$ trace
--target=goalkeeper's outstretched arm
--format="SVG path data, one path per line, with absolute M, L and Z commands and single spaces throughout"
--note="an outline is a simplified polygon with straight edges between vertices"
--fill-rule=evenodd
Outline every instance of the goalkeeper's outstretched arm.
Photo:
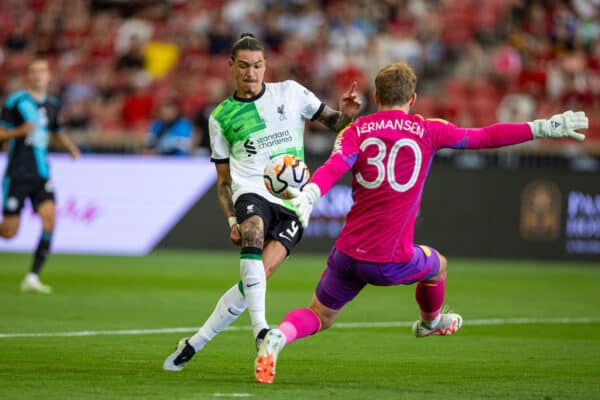
M 547 138 L 570 138 L 580 141 L 585 140 L 585 135 L 576 130 L 588 129 L 588 119 L 583 112 L 568 111 L 555 115 L 549 119 L 540 119 L 525 123 L 500 123 L 481 128 L 461 128 L 449 123 L 438 120 L 427 120 L 426 124 L 432 133 L 435 148 L 473 149 L 496 148 L 517 144 L 536 139 Z

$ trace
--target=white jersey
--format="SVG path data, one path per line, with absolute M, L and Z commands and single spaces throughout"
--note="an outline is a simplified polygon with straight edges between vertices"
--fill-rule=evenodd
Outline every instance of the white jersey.
M 317 118 L 325 106 L 313 93 L 295 81 L 289 80 L 284 82 L 264 84 L 263 90 L 257 97 L 250 99 L 242 99 L 232 96 L 220 103 L 212 112 L 209 119 L 209 128 L 211 147 L 211 156 L 214 163 L 229 162 L 232 180 L 233 198 L 234 203 L 241 194 L 253 193 L 261 196 L 273 203 L 288 206 L 286 202 L 274 196 L 266 189 L 263 179 L 263 170 L 268 160 L 280 154 L 292 154 L 304 160 L 304 136 L 305 120 Z

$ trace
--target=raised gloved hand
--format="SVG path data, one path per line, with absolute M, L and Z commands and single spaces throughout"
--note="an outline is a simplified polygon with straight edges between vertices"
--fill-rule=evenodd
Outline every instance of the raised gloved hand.
M 575 131 L 578 129 L 588 129 L 588 119 L 583 111 L 575 112 L 570 110 L 560 114 L 556 114 L 549 119 L 540 119 L 528 122 L 536 139 L 543 138 L 572 138 L 579 141 L 583 141 L 585 139 L 585 135 Z
M 313 183 L 308 183 L 301 191 L 295 188 L 289 187 L 286 191 L 291 199 L 290 202 L 296 209 L 295 211 L 301 224 L 305 229 L 308 225 L 310 215 L 314 206 L 319 199 L 321 194 L 318 186 Z

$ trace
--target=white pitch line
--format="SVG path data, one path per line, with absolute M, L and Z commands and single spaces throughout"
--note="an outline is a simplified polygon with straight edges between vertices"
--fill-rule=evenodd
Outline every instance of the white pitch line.
M 179 327 L 177 328 L 143 329 L 117 330 L 106 330 L 84 331 L 60 332 L 18 333 L 0 333 L 0 339 L 43 337 L 75 337 L 109 335 L 140 335 L 174 333 L 185 333 L 198 331 L 198 327 Z M 463 320 L 463 325 L 468 326 L 506 325 L 513 324 L 577 324 L 600 323 L 600 317 L 559 317 L 555 318 L 506 318 Z M 337 323 L 332 329 L 384 328 L 411 327 L 414 321 L 388 321 L 384 322 L 357 322 Z M 233 326 L 225 329 L 229 331 L 248 331 L 252 330 L 252 326 Z

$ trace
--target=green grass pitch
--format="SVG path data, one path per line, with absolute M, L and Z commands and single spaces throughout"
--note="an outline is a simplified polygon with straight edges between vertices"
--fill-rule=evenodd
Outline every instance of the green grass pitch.
M 0 399 L 204 399 L 227 398 L 285 399 L 600 399 L 600 265 L 587 264 L 450 260 L 445 302 L 464 317 L 464 326 L 455 337 L 413 338 L 408 324 L 418 317 L 413 287 L 368 288 L 340 315 L 340 326 L 292 344 L 282 352 L 274 385 L 257 385 L 253 378 L 254 346 L 246 313 L 234 325 L 235 329 L 220 334 L 180 373 L 162 372 L 162 361 L 173 349 L 178 339 L 191 333 L 151 333 L 78 336 L 6 337 L 10 333 L 42 333 L 195 327 L 205 320 L 221 293 L 239 278 L 238 255 L 233 251 L 229 253 L 199 252 L 158 252 L 146 257 L 121 257 L 52 255 L 43 277 L 56 291 L 50 296 L 19 293 L 18 286 L 29 265 L 30 255 L 0 253 Z M 307 306 L 324 265 L 325 255 L 293 255 L 270 280 L 267 301 L 269 322 L 276 325 L 290 308 Z M 548 318 L 580 318 L 573 323 L 515 322 L 515 317 L 543 321 Z M 381 322 L 399 322 L 396 326 L 376 325 Z M 363 323 L 359 328 L 349 323 Z

